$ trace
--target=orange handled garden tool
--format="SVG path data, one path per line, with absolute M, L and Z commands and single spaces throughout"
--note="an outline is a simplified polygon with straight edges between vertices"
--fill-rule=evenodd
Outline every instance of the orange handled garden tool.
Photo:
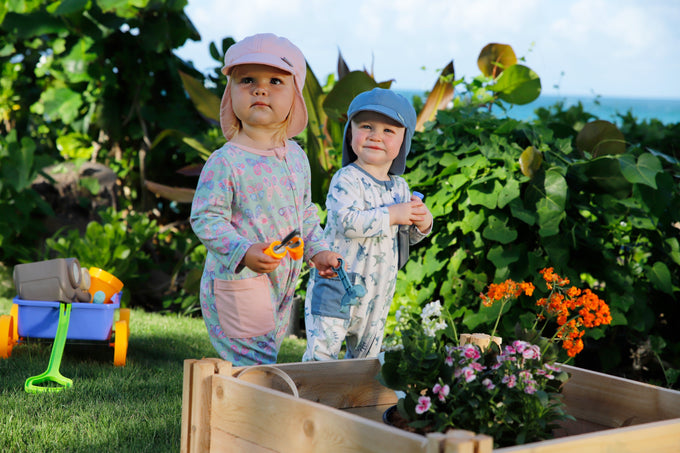
M 301 259 L 303 255 L 304 241 L 298 236 L 300 231 L 294 229 L 280 241 L 273 241 L 264 251 L 264 253 L 274 258 L 279 259 L 283 258 L 288 252 L 293 260 L 297 260 Z

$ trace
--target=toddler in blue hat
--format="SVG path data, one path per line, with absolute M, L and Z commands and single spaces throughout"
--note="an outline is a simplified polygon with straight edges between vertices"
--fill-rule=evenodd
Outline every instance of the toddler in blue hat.
M 354 285 L 363 285 L 367 291 L 351 307 L 342 309 L 342 296 L 344 292 L 337 279 L 319 278 L 313 270 L 307 289 L 305 304 L 305 317 L 307 345 L 303 361 L 337 359 L 344 341 L 346 345 L 345 358 L 377 357 L 382 344 L 385 323 L 395 290 L 397 272 L 408 256 L 408 244 L 418 243 L 431 232 L 433 217 L 420 197 L 412 195 L 403 175 L 416 123 L 416 113 L 407 99 L 388 89 L 376 88 L 356 96 L 349 106 L 343 141 L 342 168 L 336 172 L 332 179 L 326 201 L 327 217 L 324 235 L 332 250 L 343 256 L 349 277 Z

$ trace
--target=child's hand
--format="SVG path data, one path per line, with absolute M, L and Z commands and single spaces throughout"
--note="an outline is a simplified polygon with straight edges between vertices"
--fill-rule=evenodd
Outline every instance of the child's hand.
M 337 274 L 333 268 L 337 268 L 340 264 L 338 260 L 343 256 L 333 251 L 321 251 L 312 257 L 309 264 L 317 269 L 319 276 L 327 278 L 336 276 Z
M 428 233 L 433 223 L 433 217 L 429 210 L 422 200 L 422 199 L 412 194 L 410 203 L 412 206 L 411 215 L 409 219 L 418 229 L 422 233 Z
M 264 250 L 270 245 L 267 243 L 256 243 L 251 245 L 244 256 L 243 260 L 243 264 L 254 272 L 261 273 L 269 273 L 276 269 L 280 265 L 280 260 L 272 257 L 264 253 Z
M 389 206 L 388 209 L 390 213 L 390 221 L 392 225 L 416 225 L 421 232 L 425 233 L 432 226 L 432 216 L 422 199 L 412 194 L 410 202 L 397 204 Z

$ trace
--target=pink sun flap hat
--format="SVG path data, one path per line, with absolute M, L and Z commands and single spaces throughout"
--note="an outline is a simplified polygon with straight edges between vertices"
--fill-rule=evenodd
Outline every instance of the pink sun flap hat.
M 306 74 L 306 61 L 301 51 L 287 39 L 270 33 L 263 33 L 247 37 L 231 46 L 227 51 L 224 58 L 225 64 L 221 70 L 226 76 L 230 75 L 234 66 L 246 64 L 261 64 L 277 68 L 292 74 L 294 79 L 296 91 L 290 115 L 291 116 L 286 133 L 288 138 L 294 137 L 303 131 L 307 125 L 308 115 L 302 92 L 304 86 Z M 237 124 L 238 120 L 233 111 L 230 95 L 226 89 L 221 101 L 220 112 L 220 122 L 223 133 L 227 141 L 231 139 L 234 130 L 232 126 Z

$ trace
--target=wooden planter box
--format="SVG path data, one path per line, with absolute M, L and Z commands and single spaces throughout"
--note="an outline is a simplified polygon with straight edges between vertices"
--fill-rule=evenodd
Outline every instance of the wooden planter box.
M 680 451 L 680 392 L 564 365 L 563 369 L 572 374 L 563 391 L 568 410 L 578 421 L 565 424 L 557 439 L 494 450 L 492 438 L 467 431 L 451 430 L 445 434 L 435 433 L 425 436 L 413 434 L 382 423 L 382 413 L 397 401 L 393 391 L 380 385 L 376 379 L 380 365 L 376 359 L 363 359 L 283 364 L 237 368 L 220 359 L 189 360 L 184 362 L 181 451 L 186 453 L 211 452 L 292 452 L 345 452 L 508 453 L 603 452 L 676 453 Z M 275 373 L 270 371 L 273 366 L 284 372 L 293 381 L 299 397 L 293 395 L 294 389 Z

